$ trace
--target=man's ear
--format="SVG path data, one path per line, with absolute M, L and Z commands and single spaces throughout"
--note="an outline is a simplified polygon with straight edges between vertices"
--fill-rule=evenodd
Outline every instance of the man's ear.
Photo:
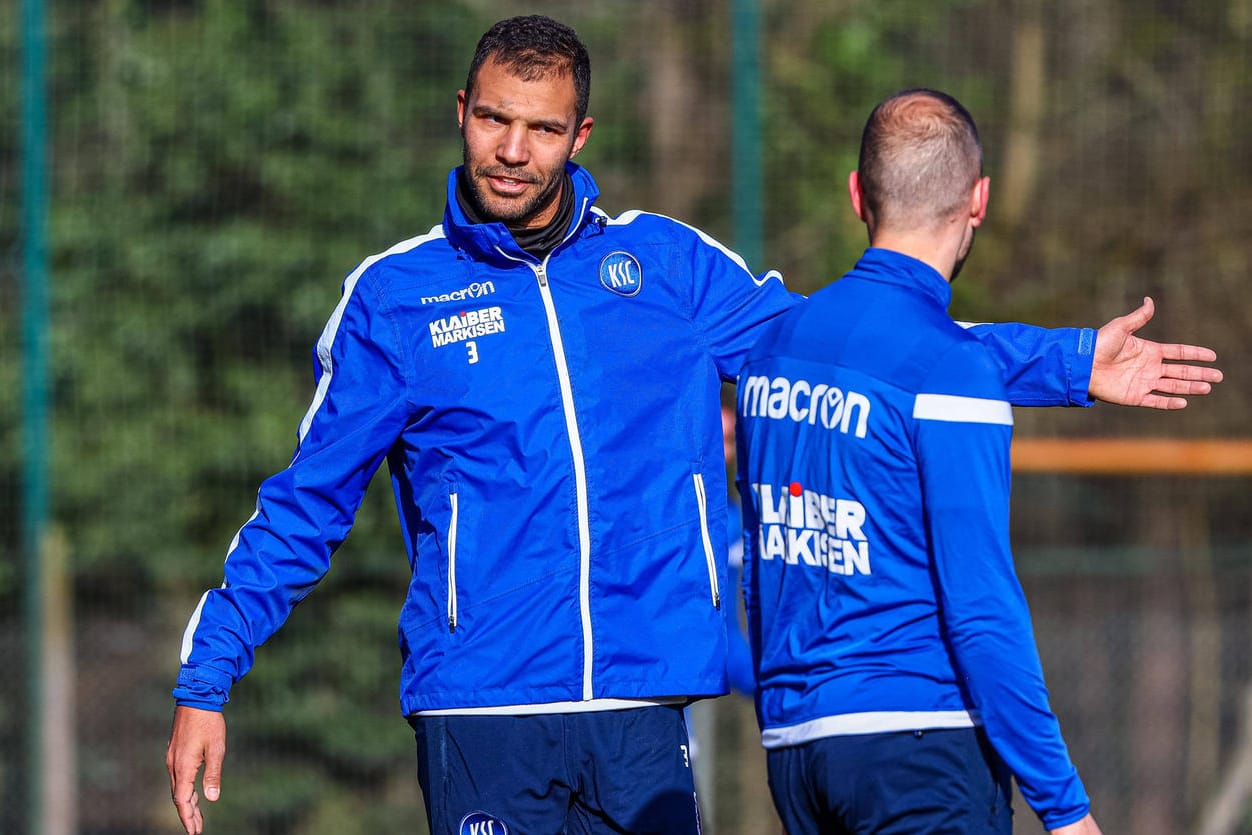
M 458 127 L 463 129 L 467 99 L 466 90 L 458 90 L 457 95 L 457 115 Z
M 853 170 L 848 177 L 848 188 L 850 200 L 855 214 L 863 222 L 868 222 L 865 214 L 865 210 L 858 170 Z
M 594 123 L 594 119 L 590 117 L 585 117 L 575 132 L 573 143 L 571 147 L 570 157 L 571 159 L 579 153 L 587 141 L 591 133 Z
M 986 216 L 989 199 L 989 193 L 990 177 L 982 177 L 976 182 L 971 194 L 970 211 L 971 224 L 976 227 L 982 223 Z

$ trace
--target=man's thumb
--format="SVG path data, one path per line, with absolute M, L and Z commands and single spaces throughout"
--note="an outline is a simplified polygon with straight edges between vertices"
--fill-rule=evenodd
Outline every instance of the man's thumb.
M 217 758 L 215 762 L 207 762 L 205 770 L 203 780 L 204 797 L 209 801 L 216 801 L 220 798 L 221 775 L 221 758 Z
M 1149 297 L 1145 296 L 1140 307 L 1126 316 L 1127 323 L 1131 332 L 1137 331 L 1149 322 L 1154 316 L 1155 308 L 1153 300 Z

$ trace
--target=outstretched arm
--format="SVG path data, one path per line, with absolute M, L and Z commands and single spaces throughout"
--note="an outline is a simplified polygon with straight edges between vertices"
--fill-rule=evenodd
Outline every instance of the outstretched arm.
M 1098 330 L 1089 388 L 1091 397 L 1114 404 L 1169 410 L 1183 409 L 1188 404 L 1184 396 L 1209 394 L 1212 384 L 1222 381 L 1222 372 L 1214 367 L 1189 364 L 1195 362 L 1212 362 L 1216 360 L 1216 352 L 1201 346 L 1158 343 L 1135 336 L 1135 332 L 1148 323 L 1154 315 L 1154 302 L 1145 296 L 1143 304 L 1129 314 L 1113 319 Z

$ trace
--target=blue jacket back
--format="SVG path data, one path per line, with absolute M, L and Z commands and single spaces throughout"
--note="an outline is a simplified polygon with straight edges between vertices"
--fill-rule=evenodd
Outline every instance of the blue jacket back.
M 745 590 L 751 639 L 758 668 L 758 709 L 766 748 L 795 745 L 826 736 L 981 726 L 1018 779 L 1023 794 L 1051 829 L 1085 815 L 1089 805 L 1049 705 L 1024 594 L 1016 576 L 1008 537 L 1012 412 L 1002 367 L 985 344 L 946 313 L 952 292 L 946 279 L 920 261 L 887 250 L 870 249 L 851 272 L 769 326 L 742 370 L 738 402 L 740 482 L 746 520 Z

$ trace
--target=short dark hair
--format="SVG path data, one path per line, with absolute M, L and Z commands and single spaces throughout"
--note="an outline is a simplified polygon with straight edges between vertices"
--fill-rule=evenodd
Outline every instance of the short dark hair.
M 910 88 L 895 94 L 876 106 L 866 123 L 862 138 L 858 168 L 864 205 L 876 224 L 936 222 L 950 217 L 968 201 L 969 191 L 982 174 L 982 148 L 975 123 L 966 108 L 950 95 L 930 88 Z
M 590 90 L 590 62 L 587 50 L 572 28 L 548 17 L 540 15 L 528 15 L 510 18 L 496 23 L 479 40 L 470 67 L 465 87 L 466 97 L 471 95 L 478 69 L 489 60 L 497 61 L 520 79 L 531 81 L 555 75 L 572 75 L 576 94 L 577 123 L 581 123 L 587 114 Z

